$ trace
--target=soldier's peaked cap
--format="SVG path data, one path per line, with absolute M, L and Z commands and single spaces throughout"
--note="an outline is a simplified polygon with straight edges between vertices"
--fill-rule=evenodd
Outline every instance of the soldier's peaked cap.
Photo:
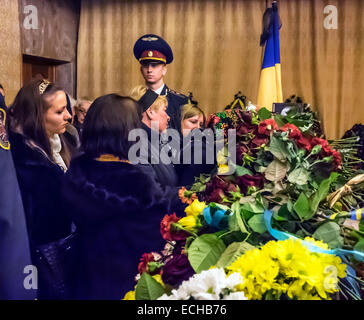
M 140 37 L 136 42 L 133 50 L 135 58 L 141 63 L 146 62 L 159 62 L 168 64 L 173 61 L 173 53 L 171 48 L 167 42 L 159 36 L 154 34 L 147 34 Z

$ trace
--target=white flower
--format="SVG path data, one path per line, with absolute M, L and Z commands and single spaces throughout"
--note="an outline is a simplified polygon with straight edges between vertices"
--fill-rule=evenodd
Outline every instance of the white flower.
M 196 300 L 219 300 L 226 290 L 229 292 L 234 291 L 236 286 L 242 282 L 243 280 L 239 273 L 234 273 L 228 276 L 227 277 L 223 268 L 214 268 L 194 275 L 188 280 L 182 282 L 178 289 L 172 290 L 171 295 L 167 296 L 166 294 L 159 298 L 159 300 L 187 300 L 192 297 Z M 231 293 L 227 296 L 231 299 L 236 299 L 240 298 L 245 300 L 246 298 L 243 293 L 239 293 L 239 295 L 233 295 Z
M 251 103 L 253 102 L 249 101 L 247 106 L 246 109 L 248 111 L 256 110 L 258 108 L 253 104 Z
M 246 298 L 243 292 L 233 292 L 223 298 L 222 300 L 247 300 L 247 296 Z

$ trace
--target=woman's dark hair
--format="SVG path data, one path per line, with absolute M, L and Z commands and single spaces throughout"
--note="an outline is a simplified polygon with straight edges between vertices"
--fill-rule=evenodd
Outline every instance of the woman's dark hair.
M 44 116 L 50 106 L 47 102 L 47 98 L 59 91 L 63 91 L 62 88 L 53 83 L 48 83 L 43 80 L 37 80 L 31 82 L 20 89 L 13 103 L 9 109 L 10 128 L 14 130 L 14 129 L 19 127 L 25 137 L 30 139 L 43 149 L 50 159 L 52 159 L 52 155 L 50 143 L 45 129 Z
M 128 142 L 129 131 L 133 129 L 141 128 L 142 111 L 137 101 L 129 97 L 122 96 L 115 94 L 109 94 L 97 98 L 91 105 L 86 115 L 83 126 L 83 130 L 81 136 L 81 142 L 83 149 L 88 156 L 93 157 L 97 157 L 103 154 L 112 154 L 123 159 L 127 159 L 130 146 L 135 142 Z

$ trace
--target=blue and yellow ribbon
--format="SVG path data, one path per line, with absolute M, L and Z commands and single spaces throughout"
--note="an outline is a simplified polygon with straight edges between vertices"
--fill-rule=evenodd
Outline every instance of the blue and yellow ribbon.
M 329 250 L 321 248 L 313 244 L 300 239 L 293 235 L 288 233 L 277 230 L 272 228 L 271 223 L 272 216 L 272 212 L 267 209 L 264 213 L 264 219 L 266 227 L 268 231 L 275 239 L 283 241 L 289 239 L 300 240 L 309 250 L 313 252 L 329 254 L 334 255 L 353 255 L 357 261 L 364 261 L 364 253 L 354 250 L 347 250 L 339 248 Z

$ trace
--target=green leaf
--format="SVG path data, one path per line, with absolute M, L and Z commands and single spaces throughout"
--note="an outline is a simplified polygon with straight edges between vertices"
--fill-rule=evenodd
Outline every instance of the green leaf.
M 288 181 L 294 184 L 300 185 L 304 185 L 307 184 L 309 176 L 309 172 L 305 169 L 301 167 L 294 169 L 288 176 Z
M 284 116 L 280 115 L 281 114 L 276 114 L 275 116 L 274 114 L 274 119 L 278 126 L 281 127 L 285 125 L 286 123 L 285 119 L 284 121 Z
M 256 202 L 248 202 L 244 203 L 241 207 L 243 210 L 251 212 L 255 214 L 263 213 L 264 211 L 264 207 L 259 203 L 255 201 Z
M 254 215 L 250 220 L 249 218 L 248 224 L 252 229 L 253 231 L 258 233 L 261 234 L 268 230 L 267 229 L 264 220 L 264 214 L 256 214 L 258 215 Z
M 243 233 L 249 233 L 242 219 L 241 215 L 241 211 L 239 202 L 234 202 L 231 208 L 232 212 L 233 211 L 240 230 Z
M 236 165 L 235 172 L 236 175 L 238 176 L 242 176 L 247 174 L 248 175 L 253 175 L 253 173 L 248 169 L 242 166 Z
M 359 230 L 360 232 L 364 232 L 364 220 L 361 220 L 359 223 Z
M 285 161 L 287 157 L 287 153 L 285 145 L 285 142 L 282 141 L 276 137 L 272 136 L 271 141 L 268 150 L 279 160 L 283 162 Z
M 356 244 L 354 247 L 354 250 L 361 251 L 359 252 L 364 252 L 364 238 L 361 238 Z
M 333 248 L 342 247 L 343 243 L 343 238 L 340 234 L 340 228 L 338 224 L 330 221 L 330 222 L 325 223 L 322 225 L 314 232 L 313 237 L 318 240 L 322 240 L 323 242 L 327 243 L 330 248 Z
M 269 165 L 265 171 L 265 178 L 270 181 L 277 182 L 283 180 L 285 177 L 288 169 L 286 164 L 276 159 L 269 164 Z
M 293 206 L 293 207 L 295 211 L 298 215 L 302 221 L 308 219 L 312 217 L 312 213 L 309 201 L 306 195 L 302 192 L 299 196 L 299 197 Z
M 218 262 L 217 261 L 216 267 L 220 268 L 224 268 L 231 265 L 236 259 L 242 255 L 247 251 L 254 249 L 255 247 L 250 244 L 246 242 L 234 242 L 229 245 L 221 256 Z
M 289 212 L 287 204 L 285 204 L 281 206 L 278 211 L 273 214 L 273 218 L 278 221 L 288 221 L 290 217 L 290 210 Z
M 318 191 L 314 193 L 311 203 L 311 209 L 313 213 L 314 214 L 315 214 L 319 205 L 321 201 L 325 199 L 329 191 L 330 185 L 332 183 L 337 179 L 338 173 L 334 172 L 330 173 L 330 177 L 322 181 L 320 184 Z
M 201 271 L 209 269 L 212 266 L 216 264 L 221 255 L 225 251 L 226 247 L 223 241 L 214 234 L 204 234 L 194 240 L 190 246 L 188 250 L 188 258 L 192 267 L 196 273 L 200 273 Z
M 155 300 L 162 296 L 165 292 L 161 284 L 156 281 L 152 276 L 145 272 L 144 272 L 138 282 L 135 290 L 135 294 L 136 300 Z
M 270 119 L 272 117 L 272 113 L 267 109 L 266 108 L 262 108 L 258 110 L 258 115 L 260 119 L 260 120 L 265 121 L 263 120 Z

